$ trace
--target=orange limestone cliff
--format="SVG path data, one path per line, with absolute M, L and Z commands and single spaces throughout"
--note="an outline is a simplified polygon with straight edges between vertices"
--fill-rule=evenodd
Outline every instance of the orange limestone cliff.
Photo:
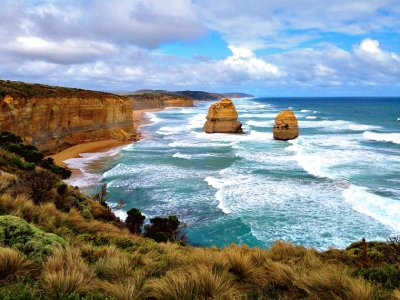
M 207 116 L 207 120 L 203 128 L 206 133 L 243 133 L 242 125 L 238 120 L 238 114 L 234 105 L 232 101 L 228 99 L 224 99 L 211 105 L 208 112 Z
M 273 128 L 273 135 L 274 139 L 279 140 L 289 140 L 297 138 L 299 134 L 298 122 L 296 117 L 292 110 L 282 110 L 277 116 L 275 120 L 275 124 Z
M 54 153 L 80 143 L 110 139 L 129 140 L 138 137 L 133 128 L 132 111 L 132 101 L 128 98 L 106 93 L 42 85 L 0 80 L 0 131 L 10 131 L 22 137 L 26 143 L 33 144 L 47 154 Z

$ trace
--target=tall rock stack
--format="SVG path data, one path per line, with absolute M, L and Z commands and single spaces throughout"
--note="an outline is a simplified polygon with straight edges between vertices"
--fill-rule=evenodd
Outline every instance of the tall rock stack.
M 208 112 L 207 116 L 207 120 L 203 128 L 206 133 L 243 133 L 242 124 L 238 120 L 238 114 L 234 105 L 232 101 L 228 99 L 224 99 L 220 101 L 211 105 Z
M 292 110 L 282 110 L 277 116 L 275 120 L 275 124 L 273 128 L 273 135 L 274 139 L 279 140 L 289 140 L 297 138 L 299 134 L 298 122 L 296 117 Z

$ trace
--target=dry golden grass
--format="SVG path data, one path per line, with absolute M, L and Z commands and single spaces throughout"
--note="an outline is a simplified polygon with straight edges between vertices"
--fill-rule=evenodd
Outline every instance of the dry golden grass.
M 391 299 L 394 300 L 400 300 L 400 289 L 395 289 L 397 290 L 394 290 L 391 296 Z
M 184 270 L 177 270 L 172 272 L 168 272 L 165 276 L 160 279 L 153 280 L 147 285 L 148 292 L 148 296 L 155 299 L 175 300 L 196 299 L 240 299 L 240 294 L 235 287 L 235 283 L 231 275 L 226 272 L 223 274 L 216 274 L 210 270 L 209 266 L 201 265 Z
M 252 260 L 250 255 L 242 251 L 237 247 L 234 248 L 230 247 L 225 251 L 225 255 L 228 263 L 228 268 L 229 272 L 235 276 L 239 282 L 248 282 L 254 284 L 260 284 L 265 281 L 263 277 L 264 275 L 261 270 L 261 269 L 256 267 Z
M 271 259 L 275 261 L 278 261 L 288 263 L 296 263 L 300 260 L 302 260 L 304 256 L 309 250 L 303 247 L 299 246 L 295 246 L 292 244 L 287 242 L 281 241 L 276 241 L 266 252 Z
M 107 295 L 119 300 L 130 300 L 143 299 L 144 293 L 143 289 L 145 282 L 145 276 L 140 272 L 134 272 L 129 278 L 124 281 L 116 283 L 104 282 L 101 283 L 101 288 Z
M 112 256 L 101 258 L 97 261 L 95 265 L 95 269 L 97 276 L 101 279 L 114 282 L 121 282 L 127 279 L 132 276 L 135 272 L 135 265 L 132 264 L 130 260 L 126 254 L 122 255 Z
M 67 295 L 71 293 L 79 293 L 87 290 L 91 288 L 94 275 L 92 271 L 82 258 L 79 250 L 69 248 L 63 249 L 59 248 L 54 250 L 53 255 L 49 257 L 44 263 L 42 276 L 47 290 L 54 296 Z
M 349 277 L 340 270 L 333 266 L 326 266 L 326 267 L 317 271 L 313 272 L 308 275 L 301 276 L 297 279 L 295 284 L 301 289 L 305 291 L 310 296 L 319 299 L 339 299 L 362 300 L 372 299 L 372 289 L 370 285 L 361 279 L 354 279 Z
M 0 171 L 0 192 L 4 191 L 6 189 L 10 186 L 14 184 L 17 180 L 18 177 L 16 175 L 2 171 Z
M 20 276 L 18 275 L 23 275 L 32 270 L 32 263 L 25 259 L 23 255 L 17 250 L 6 247 L 0 247 L 0 280 L 5 280 L 14 278 Z

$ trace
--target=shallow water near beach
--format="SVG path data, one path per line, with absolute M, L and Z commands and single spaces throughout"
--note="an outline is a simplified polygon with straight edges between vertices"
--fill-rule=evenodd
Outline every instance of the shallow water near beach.
M 175 108 L 149 114 L 152 123 L 140 127 L 148 138 L 132 145 L 102 153 L 86 154 L 82 158 L 69 160 L 68 165 L 82 169 L 85 177 L 69 180 L 70 184 L 81 186 L 85 192 L 94 193 L 102 183 L 106 183 L 109 193 L 109 202 L 113 206 L 122 198 L 126 203 L 124 209 L 114 210 L 123 218 L 127 209 L 138 207 L 148 218 L 175 214 L 188 225 L 187 236 L 190 244 L 207 246 L 212 245 L 223 246 L 232 243 L 245 243 L 251 246 L 267 247 L 277 240 L 286 240 L 297 244 L 324 249 L 331 247 L 343 247 L 364 237 L 368 240 L 383 240 L 400 230 L 400 98 L 258 98 L 234 100 L 239 116 L 246 134 L 240 135 L 218 134 L 206 134 L 201 131 L 210 102 L 202 102 L 191 108 Z M 300 138 L 289 142 L 273 141 L 272 128 L 276 114 L 286 108 L 292 108 L 299 120 Z

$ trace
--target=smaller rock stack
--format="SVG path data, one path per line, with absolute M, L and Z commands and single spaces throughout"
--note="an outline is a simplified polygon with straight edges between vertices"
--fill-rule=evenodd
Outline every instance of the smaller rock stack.
M 282 110 L 277 116 L 275 120 L 275 124 L 273 128 L 273 135 L 274 139 L 279 140 L 289 140 L 297 138 L 299 134 L 298 122 L 296 117 L 292 110 Z
M 233 103 L 230 99 L 224 99 L 220 101 L 211 105 L 208 112 L 207 116 L 207 120 L 203 128 L 206 133 L 243 133 L 242 125 L 238 120 L 238 114 L 235 107 Z

